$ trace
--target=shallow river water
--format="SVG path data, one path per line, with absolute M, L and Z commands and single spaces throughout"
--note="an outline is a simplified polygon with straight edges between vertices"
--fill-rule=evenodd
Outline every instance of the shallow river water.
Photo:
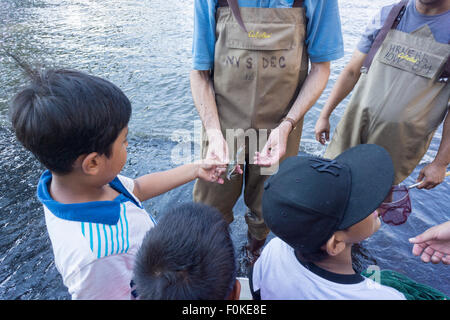
M 192 101 L 188 74 L 191 68 L 191 49 L 193 22 L 193 0 L 35 0 L 0 0 L 0 45 L 34 65 L 54 66 L 77 69 L 106 78 L 120 87 L 132 101 L 133 113 L 130 123 L 129 154 L 123 173 L 131 177 L 171 168 L 181 163 L 180 157 L 195 155 L 197 148 L 191 142 L 199 124 L 199 118 Z M 25 81 L 22 73 L 10 59 L 0 53 L 0 299 L 66 299 L 70 298 L 55 267 L 42 209 L 35 196 L 36 185 L 43 168 L 36 160 L 17 143 L 10 129 L 7 112 L 10 99 Z M 425 264 L 411 254 L 411 247 L 407 239 L 434 225 L 450 219 L 450 177 L 433 191 L 412 190 L 413 212 L 406 224 L 396 227 L 385 225 L 373 237 L 362 243 L 358 262 L 361 267 L 376 263 L 381 269 L 392 269 L 403 273 L 415 280 L 432 286 L 450 295 L 450 270 L 447 266 Z M 301 147 L 301 151 L 316 155 L 323 155 L 324 147 L 314 140 L 314 125 L 322 107 L 340 71 L 349 59 L 361 33 L 369 20 L 381 6 L 388 4 L 393 0 L 339 0 L 346 57 L 332 63 L 332 73 L 326 91 L 305 118 Z M 192 182 L 144 203 L 145 209 L 157 219 L 168 207 L 191 200 Z M 236 219 L 230 226 L 241 266 L 240 276 L 244 274 L 241 251 L 246 239 L 246 227 L 243 215 L 245 208 L 241 197 L 235 208 Z M 433 159 L 438 149 L 442 127 L 436 133 L 429 150 L 418 167 L 404 183 L 412 184 L 421 168 Z M 336 110 L 331 119 L 333 131 L 348 102 L 347 98 Z

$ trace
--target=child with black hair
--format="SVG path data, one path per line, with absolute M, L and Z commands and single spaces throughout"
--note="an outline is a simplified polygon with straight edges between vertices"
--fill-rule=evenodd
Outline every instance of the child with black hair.
M 240 283 L 236 278 L 237 268 L 236 270 L 235 252 L 228 225 L 221 214 L 217 209 L 201 204 L 192 203 L 179 206 L 165 213 L 155 228 L 148 231 L 137 254 L 134 271 L 135 296 L 141 300 L 238 300 L 240 295 Z
M 251 287 L 255 299 L 272 300 L 284 300 L 323 299 L 404 300 L 405 296 L 397 290 L 364 277 L 353 269 L 351 250 L 353 245 L 367 239 L 379 229 L 381 223 L 376 210 L 389 193 L 394 177 L 394 170 L 390 156 L 384 148 L 371 144 L 363 144 L 347 150 L 333 160 L 309 156 L 299 156 L 287 158 L 281 165 L 278 172 L 266 181 L 262 204 L 264 219 L 270 229 L 277 237 L 269 242 L 256 262 L 250 275 Z
M 194 163 L 181 166 L 167 171 L 145 175 L 133 180 L 119 174 L 126 162 L 128 125 L 131 114 L 131 104 L 123 92 L 113 84 L 103 79 L 80 72 L 69 70 L 50 70 L 38 72 L 27 69 L 33 82 L 15 96 L 10 109 L 11 119 L 17 138 L 48 170 L 43 173 L 38 184 L 37 196 L 44 206 L 46 224 L 52 244 L 56 265 L 73 299 L 130 299 L 130 284 L 135 255 L 147 231 L 156 225 L 140 203 L 197 178 L 213 182 L 224 183 L 220 177 L 225 169 L 215 164 Z

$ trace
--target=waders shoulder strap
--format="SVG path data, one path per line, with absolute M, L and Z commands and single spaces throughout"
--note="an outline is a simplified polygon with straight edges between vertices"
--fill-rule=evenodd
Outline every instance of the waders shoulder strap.
M 245 31 L 247 34 L 247 30 L 241 16 L 238 3 L 238 0 L 218 0 L 218 6 L 221 7 L 225 7 L 229 6 L 233 14 L 233 15 L 244 32 Z M 294 0 L 293 7 L 302 7 L 303 5 L 303 0 Z
M 409 0 L 403 0 L 395 5 L 391 10 L 383 26 L 379 32 L 372 45 L 362 66 L 361 72 L 367 72 L 369 69 L 375 55 L 386 37 L 389 30 L 393 29 L 397 27 L 406 9 L 406 6 Z
M 303 2 L 305 1 L 301 0 L 294 0 L 293 6 L 291 7 L 303 7 Z
M 238 3 L 238 0 L 218 0 L 218 6 L 221 7 L 230 7 L 234 17 L 237 21 L 242 30 L 247 33 L 247 30 L 241 16 Z

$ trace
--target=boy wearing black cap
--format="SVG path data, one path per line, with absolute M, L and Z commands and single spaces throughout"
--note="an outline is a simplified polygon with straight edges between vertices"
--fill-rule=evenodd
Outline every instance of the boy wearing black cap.
M 278 173 L 266 180 L 263 198 L 263 215 L 268 226 L 277 237 L 270 241 L 255 264 L 251 278 L 254 297 L 266 300 L 290 299 L 405 299 L 403 294 L 392 288 L 381 285 L 356 273 L 352 268 L 351 247 L 369 237 L 379 229 L 381 223 L 376 210 L 386 197 L 393 182 L 394 174 L 392 162 L 387 152 L 379 146 L 366 144 L 349 149 L 334 160 L 311 157 L 290 157 L 281 164 Z

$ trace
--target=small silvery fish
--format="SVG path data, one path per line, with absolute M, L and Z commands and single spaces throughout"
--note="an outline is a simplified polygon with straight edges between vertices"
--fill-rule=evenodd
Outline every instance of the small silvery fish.
M 227 175 L 226 175 L 228 180 L 231 180 L 231 178 L 233 175 L 236 169 L 236 165 L 238 164 L 238 160 L 240 156 L 244 149 L 244 146 L 241 146 L 238 150 L 236 154 L 236 157 L 231 161 L 230 162 L 227 167 Z

